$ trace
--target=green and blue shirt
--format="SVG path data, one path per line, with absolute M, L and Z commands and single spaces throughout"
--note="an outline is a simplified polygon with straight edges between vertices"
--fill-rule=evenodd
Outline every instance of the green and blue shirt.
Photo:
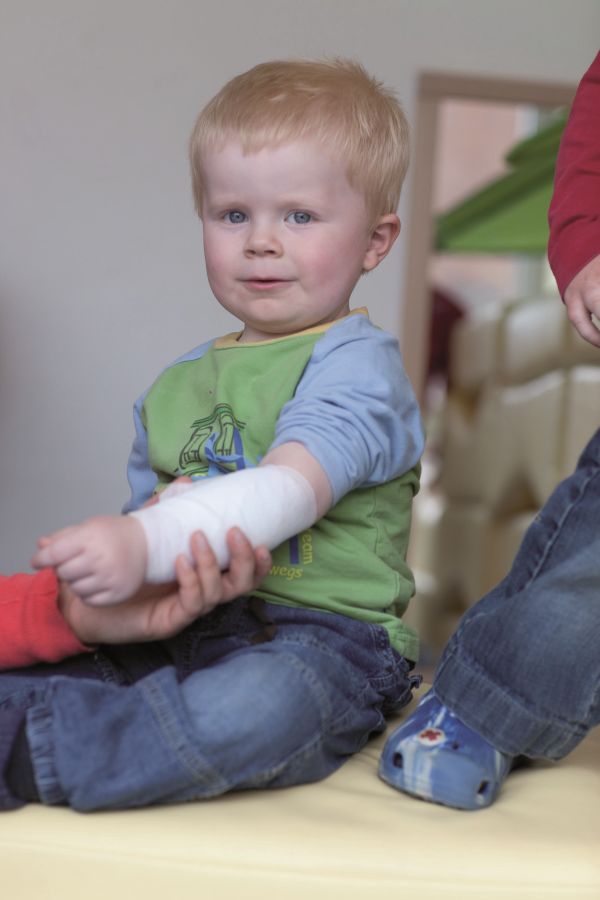
M 417 403 L 403 367 L 396 339 L 372 324 L 363 309 L 339 320 L 289 336 L 253 343 L 238 343 L 236 334 L 207 342 L 171 364 L 135 405 L 136 436 L 127 469 L 132 493 L 124 512 L 140 507 L 157 490 L 182 474 L 195 478 L 216 477 L 257 464 L 273 448 L 291 441 L 301 443 L 318 460 L 330 480 L 334 503 L 326 515 L 308 530 L 275 548 L 272 569 L 255 594 L 271 602 L 317 609 L 348 616 L 384 626 L 395 649 L 410 660 L 418 658 L 417 634 L 401 620 L 415 585 L 406 561 L 412 499 L 418 488 L 419 460 L 424 443 Z

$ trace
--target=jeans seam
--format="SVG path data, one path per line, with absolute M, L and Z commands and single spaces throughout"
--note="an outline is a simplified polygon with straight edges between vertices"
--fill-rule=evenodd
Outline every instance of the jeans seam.
M 551 537 L 547 540 L 543 551 L 539 558 L 537 566 L 535 566 L 529 578 L 519 589 L 519 591 L 526 590 L 529 586 L 538 576 L 547 560 L 550 553 L 553 548 L 560 533 L 564 527 L 567 520 L 575 508 L 583 499 L 585 493 L 593 480 L 600 475 L 600 469 L 596 469 L 591 471 L 582 483 L 577 494 L 569 504 L 566 504 L 563 514 L 557 522 Z
M 146 683 L 142 681 L 136 686 L 144 696 L 152 712 L 155 723 L 169 748 L 173 752 L 180 763 L 192 776 L 195 783 L 200 781 L 204 782 L 210 777 L 211 783 L 219 784 L 218 793 L 229 788 L 222 774 L 209 763 L 205 756 L 198 753 L 173 711 L 170 703 L 160 684 Z
M 465 666 L 468 670 L 494 689 L 502 691 L 505 696 L 510 696 L 510 701 L 527 717 L 546 722 L 550 719 L 552 723 L 546 727 L 550 729 L 558 728 L 562 730 L 569 730 L 569 736 L 563 739 L 561 746 L 568 744 L 575 734 L 583 737 L 588 730 L 582 727 L 579 722 L 573 722 L 556 715 L 556 714 L 541 707 L 533 708 L 513 684 L 509 685 L 501 677 L 490 678 L 485 670 L 474 656 L 462 650 L 460 658 L 456 651 L 452 651 L 440 666 L 439 673 L 436 674 L 436 682 L 441 677 L 444 669 L 449 661 L 453 658 L 456 665 Z
M 31 753 L 31 757 L 36 785 L 42 802 L 49 805 L 57 805 L 64 801 L 65 795 L 60 782 L 53 753 L 52 730 L 52 711 L 50 706 L 44 703 L 33 707 L 28 711 L 26 731 Z
M 101 650 L 96 650 L 93 655 L 93 659 L 100 676 L 101 681 L 108 684 L 113 684 L 117 686 L 123 686 L 127 684 L 127 680 L 124 674 L 114 662 Z
M 304 646 L 311 646 L 328 655 L 330 659 L 341 659 L 354 669 L 360 668 L 361 673 L 368 684 L 378 692 L 384 693 L 392 688 L 397 681 L 397 673 L 398 663 L 402 669 L 402 663 L 406 664 L 407 670 L 401 674 L 408 675 L 408 662 L 398 654 L 398 662 L 394 658 L 394 652 L 389 643 L 387 647 L 377 646 L 377 642 L 373 649 L 380 661 L 380 665 L 376 668 L 372 668 L 367 672 L 363 671 L 361 666 L 355 664 L 345 655 L 337 651 L 332 651 L 327 644 L 317 639 L 301 641 Z M 279 646 L 300 643 L 296 638 L 290 638 L 283 636 L 280 640 Z M 387 640 L 387 634 L 384 629 L 380 629 L 384 632 Z M 379 630 L 379 626 L 369 626 L 375 628 Z M 386 671 L 382 673 L 382 666 Z
M 257 786 L 266 786 L 299 761 L 313 754 L 316 747 L 324 745 L 326 736 L 334 734 L 344 720 L 348 719 L 349 713 L 355 710 L 357 706 L 361 706 L 368 691 L 368 687 L 366 685 L 359 697 L 359 702 L 352 707 L 348 704 L 345 709 L 329 721 L 327 730 L 323 727 L 300 747 L 284 759 L 257 774 L 254 779 L 250 779 L 245 783 Z M 382 721 L 386 721 L 383 714 L 379 711 Z M 360 743 L 362 747 L 366 742 L 367 738 Z M 353 752 L 358 752 L 359 747 Z
M 307 665 L 304 661 L 299 659 L 296 654 L 293 653 L 288 655 L 290 664 L 301 676 L 308 686 L 316 700 L 321 714 L 321 734 L 324 727 L 330 725 L 332 715 L 334 711 L 327 692 L 324 688 L 320 678 L 312 666 Z M 329 652 L 328 648 L 323 646 L 318 641 L 305 642 L 317 647 L 321 652 L 326 651 L 331 658 L 339 657 L 339 654 Z M 283 644 L 292 642 L 284 638 Z
M 565 505 L 565 508 L 553 531 L 546 541 L 543 551 L 540 555 L 537 563 L 528 578 L 507 596 L 526 591 L 540 574 L 567 520 L 575 508 L 582 500 L 592 481 L 600 475 L 600 467 L 595 467 L 580 485 L 577 494 L 570 503 Z M 461 620 L 453 636 L 444 653 L 440 666 L 440 670 L 450 656 L 455 654 L 454 646 L 460 641 L 465 630 L 474 622 L 488 615 L 487 610 L 477 610 L 475 605 L 472 609 L 472 613 Z M 505 582 L 501 582 L 486 596 L 489 596 Z

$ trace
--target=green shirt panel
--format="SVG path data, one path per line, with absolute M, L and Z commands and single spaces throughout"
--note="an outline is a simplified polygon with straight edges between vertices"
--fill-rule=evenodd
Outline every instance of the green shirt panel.
M 147 432 L 149 463 L 159 479 L 158 490 L 180 475 L 200 477 L 259 464 L 273 442 L 277 420 L 284 404 L 291 400 L 322 331 L 311 332 L 262 343 L 212 345 L 201 358 L 174 364 L 159 377 L 146 395 L 142 415 Z M 272 570 L 255 593 L 271 602 L 307 607 L 345 615 L 385 627 L 393 647 L 408 659 L 417 660 L 418 640 L 415 632 L 400 619 L 414 591 L 414 579 L 406 563 L 412 499 L 418 488 L 418 466 L 402 476 L 384 484 L 350 491 L 313 527 L 274 549 Z
M 388 631 L 392 645 L 403 655 L 412 660 L 418 659 L 418 639 L 415 631 L 401 619 L 414 592 L 414 579 L 406 560 L 413 497 L 418 489 L 418 467 L 408 473 L 382 485 L 354 490 L 345 496 L 313 527 L 279 546 L 273 553 L 273 563 L 270 573 L 255 593 L 268 601 L 294 605 L 301 605 L 346 615 L 383 626 Z
M 318 332 L 261 344 L 238 344 L 212 347 L 199 359 L 176 364 L 162 374 L 150 389 L 144 401 L 143 418 L 148 436 L 149 463 L 157 475 L 160 488 L 182 474 L 197 477 L 209 474 L 211 460 L 217 455 L 220 470 L 234 470 L 258 464 L 272 443 L 280 410 L 292 397 L 316 342 L 323 334 Z

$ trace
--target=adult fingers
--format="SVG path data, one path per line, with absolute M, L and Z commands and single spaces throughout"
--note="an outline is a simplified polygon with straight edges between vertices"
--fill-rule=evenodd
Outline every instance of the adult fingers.
M 589 305 L 585 300 L 581 293 L 575 293 L 565 299 L 567 307 L 567 313 L 570 321 L 581 337 L 596 347 L 600 347 L 600 329 L 591 317 L 594 310 L 592 306 L 592 299 L 588 297 Z M 599 313 L 600 313 L 600 298 L 598 302 L 594 301 Z

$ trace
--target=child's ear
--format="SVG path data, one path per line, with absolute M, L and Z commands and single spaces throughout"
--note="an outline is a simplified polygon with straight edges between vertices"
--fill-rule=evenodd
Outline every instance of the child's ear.
M 379 218 L 371 232 L 369 243 L 363 262 L 363 272 L 372 271 L 385 257 L 388 253 L 400 232 L 401 226 L 400 220 L 396 214 L 388 214 Z

